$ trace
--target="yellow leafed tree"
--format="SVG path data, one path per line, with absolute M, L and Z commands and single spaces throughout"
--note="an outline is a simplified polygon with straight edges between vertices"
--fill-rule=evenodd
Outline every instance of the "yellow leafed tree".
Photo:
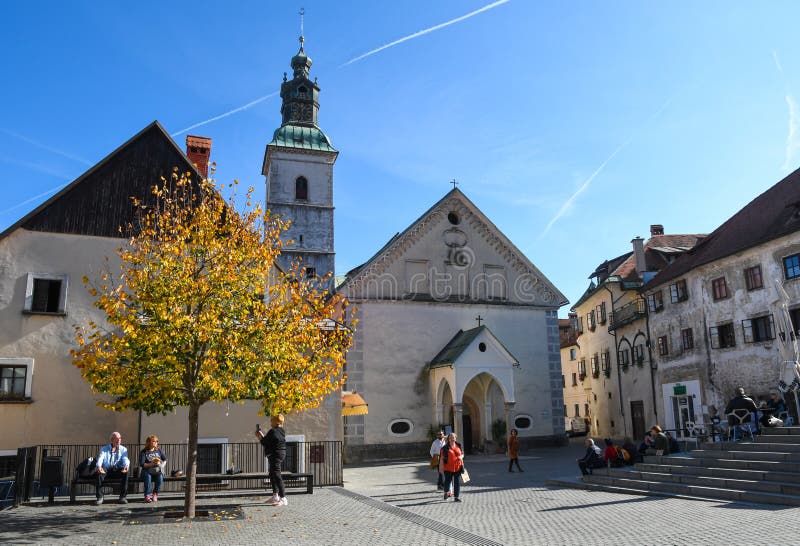
M 194 181 L 187 175 L 176 174 L 154 187 L 155 205 L 147 206 L 136 200 L 138 225 L 127 227 L 133 235 L 118 252 L 121 262 L 119 274 L 106 269 L 97 280 L 84 279 L 96 301 L 94 305 L 105 313 L 106 321 L 76 326 L 78 347 L 73 353 L 73 361 L 95 392 L 107 395 L 99 405 L 111 410 L 141 409 L 149 414 L 167 412 L 178 406 L 189 407 L 189 442 L 185 510 L 187 518 L 195 515 L 196 471 L 199 408 L 207 402 L 260 400 L 267 414 L 284 413 L 316 407 L 325 395 L 341 387 L 344 357 L 353 333 L 341 320 L 347 301 L 318 287 L 325 283 L 306 279 L 295 270 L 284 273 L 275 267 L 285 223 L 251 204 L 252 189 L 247 192 L 247 210 L 237 213 L 232 198 L 227 202 L 212 181 Z

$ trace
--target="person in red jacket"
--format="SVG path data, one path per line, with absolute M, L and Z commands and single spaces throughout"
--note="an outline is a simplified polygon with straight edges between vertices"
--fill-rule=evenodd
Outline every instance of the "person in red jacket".
M 461 502 L 459 497 L 460 491 L 460 474 L 463 467 L 463 462 L 464 456 L 460 446 L 456 442 L 457 438 L 455 432 L 448 435 L 447 442 L 441 449 L 439 460 L 440 468 L 440 472 L 444 473 L 445 478 L 444 487 L 444 500 L 448 499 L 448 492 L 452 482 L 455 502 Z
M 603 456 L 603 462 L 608 466 L 612 466 L 616 465 L 618 459 L 618 455 L 617 450 L 613 443 L 612 439 L 605 439 L 605 448 Z

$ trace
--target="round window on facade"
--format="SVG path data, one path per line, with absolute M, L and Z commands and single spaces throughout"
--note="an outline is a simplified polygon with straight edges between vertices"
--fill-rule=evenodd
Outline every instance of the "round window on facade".
M 389 425 L 389 433 L 394 436 L 406 436 L 410 434 L 413 430 L 413 424 L 410 420 L 406 419 L 397 419 L 392 421 Z
M 528 415 L 520 415 L 514 418 L 514 427 L 520 430 L 525 430 L 531 428 L 533 423 L 532 417 Z
M 480 342 L 478 346 L 479 351 L 481 352 L 485 352 L 486 350 L 486 344 L 482 342 Z
M 453 225 L 459 225 L 460 223 L 460 217 L 458 213 L 454 211 L 450 211 L 452 212 L 449 212 L 447 217 L 449 222 Z

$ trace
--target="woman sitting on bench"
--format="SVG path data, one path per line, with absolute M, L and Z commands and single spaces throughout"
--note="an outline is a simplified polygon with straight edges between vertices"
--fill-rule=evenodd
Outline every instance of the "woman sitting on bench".
M 140 453 L 139 458 L 139 463 L 142 469 L 142 477 L 144 484 L 144 497 L 146 503 L 157 501 L 160 488 L 164 481 L 163 470 L 167 459 L 163 452 L 158 446 L 158 436 L 151 435 L 146 438 L 145 447 Z M 150 493 L 151 487 L 151 483 L 154 484 L 153 493 Z

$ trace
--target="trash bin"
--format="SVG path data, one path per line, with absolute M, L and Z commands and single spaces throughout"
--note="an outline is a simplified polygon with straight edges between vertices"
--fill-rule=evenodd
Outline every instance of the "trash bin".
M 40 477 L 40 488 L 45 489 L 49 489 L 49 493 L 48 497 L 50 503 L 54 502 L 55 489 L 63 487 L 64 483 L 63 460 L 63 456 L 44 456 L 42 459 Z

